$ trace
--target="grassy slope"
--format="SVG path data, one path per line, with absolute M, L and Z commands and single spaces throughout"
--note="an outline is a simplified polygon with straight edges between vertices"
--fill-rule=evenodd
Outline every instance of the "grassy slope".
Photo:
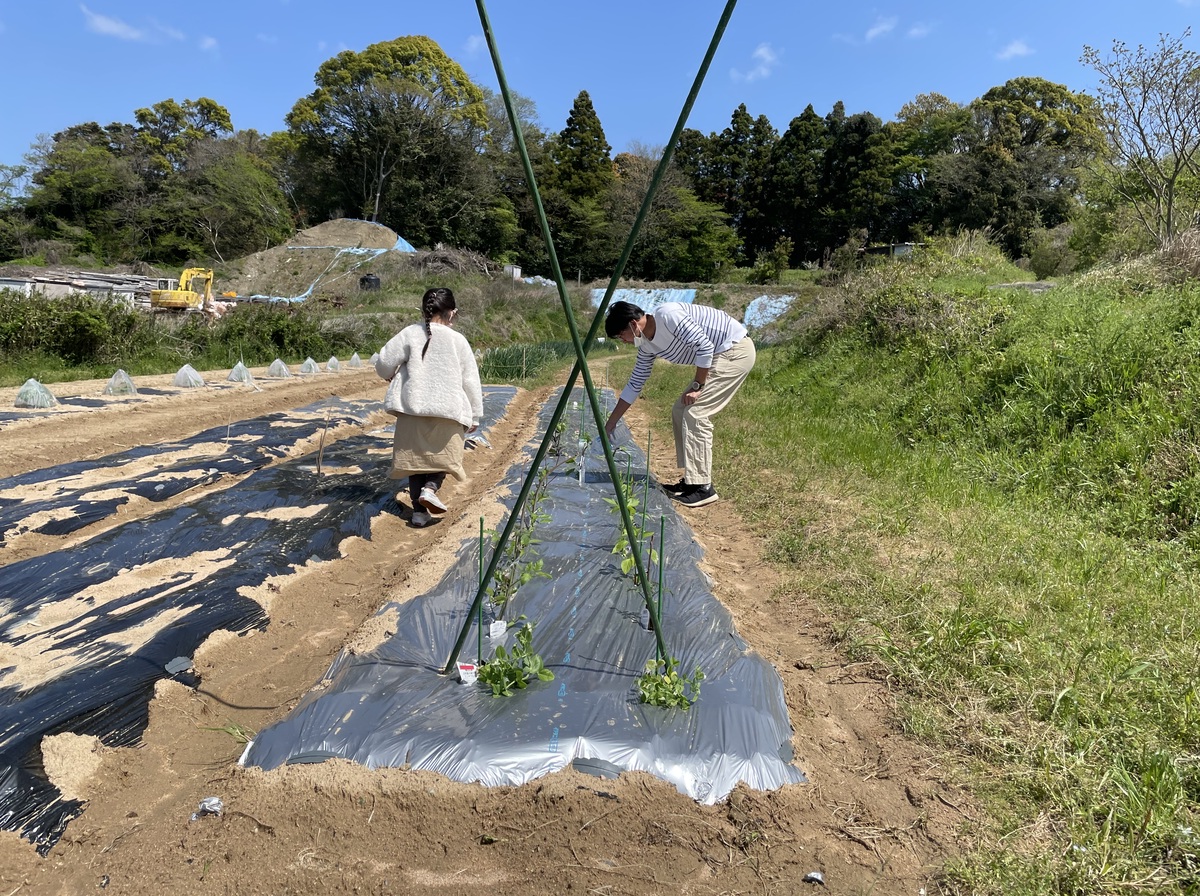
M 809 306 L 793 325 L 800 333 L 790 345 L 764 351 L 741 396 L 718 418 L 717 486 L 769 542 L 771 558 L 786 570 L 786 586 L 772 598 L 783 610 L 798 593 L 817 599 L 836 617 L 846 650 L 897 683 L 906 730 L 943 747 L 992 810 L 992 824 L 976 833 L 978 846 L 942 882 L 947 893 L 1042 893 L 1195 892 L 1199 842 L 1193 831 L 1197 789 L 1197 634 L 1194 494 L 1200 485 L 1192 383 L 1200 374 L 1195 345 L 1200 296 L 1192 285 L 1171 286 L 1151 264 L 1095 275 L 1044 294 L 986 288 L 985 283 L 1021 279 L 994 258 L 933 253 L 922 262 L 867 272 Z M 664 368 L 651 379 L 647 399 L 668 408 L 690 371 Z

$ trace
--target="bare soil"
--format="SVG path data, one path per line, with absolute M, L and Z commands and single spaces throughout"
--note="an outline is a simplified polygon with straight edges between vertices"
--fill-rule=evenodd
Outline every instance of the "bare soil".
M 767 793 L 738 788 L 724 804 L 703 807 L 656 778 L 637 773 L 609 781 L 565 771 L 517 788 L 486 788 L 401 769 L 374 771 L 342 761 L 270 771 L 238 768 L 242 737 L 280 720 L 319 679 L 341 646 L 359 636 L 381 603 L 411 598 L 439 579 L 459 544 L 456 523 L 494 512 L 497 483 L 534 431 L 536 408 L 549 390 L 518 392 L 505 419 L 490 433 L 493 449 L 467 452 L 469 483 L 447 482 L 451 524 L 416 530 L 388 513 L 378 519 L 369 539 L 350 542 L 340 560 L 308 567 L 270 584 L 269 626 L 242 638 L 219 632 L 196 654 L 199 688 L 160 682 L 141 745 L 116 749 L 68 733 L 44 741 L 46 770 L 63 790 L 88 802 L 45 858 L 14 833 L 0 833 L 0 895 L 110 893 L 406 894 L 410 893 L 781 894 L 812 892 L 903 894 L 933 893 L 944 861 L 961 849 L 974 810 L 936 756 L 897 731 L 889 689 L 835 651 L 830 626 L 812 596 L 784 594 L 779 573 L 762 560 L 760 543 L 726 502 L 685 514 L 705 552 L 715 593 L 735 615 L 740 634 L 778 668 L 794 728 L 794 755 L 811 782 Z M 384 384 L 368 369 L 234 387 L 179 390 L 147 400 L 38 415 L 0 428 L 1 476 L 189 435 L 211 426 L 308 404 L 326 396 L 383 398 Z M 651 459 L 653 473 L 666 482 L 679 478 L 669 445 Z M 190 820 L 203 798 L 221 798 L 225 812 Z M 647 420 L 637 407 L 625 418 L 643 441 Z M 44 537 L 22 552 L 61 549 L 63 540 Z M 100 395 L 102 381 L 70 386 L 80 395 Z M 107 525 L 124 524 L 149 509 L 133 506 Z M 137 378 L 138 387 L 169 384 L 168 378 Z M 14 390 L 0 390 L 0 408 L 11 408 Z M 223 383 L 227 372 L 206 373 L 209 383 Z M 816 871 L 825 884 L 805 882 Z

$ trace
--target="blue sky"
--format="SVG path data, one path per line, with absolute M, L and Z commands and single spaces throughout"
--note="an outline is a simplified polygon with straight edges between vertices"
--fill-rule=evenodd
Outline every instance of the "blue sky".
M 210 0 L 204 3 L 151 3 L 134 0 L 0 0 L 0 52 L 7 82 L 0 95 L 0 164 L 18 164 L 36 138 L 82 122 L 132 122 L 134 110 L 162 100 L 210 97 L 230 109 L 235 128 L 277 131 L 294 102 L 311 91 L 317 66 L 338 52 L 413 33 L 430 36 L 480 84 L 497 87 L 474 0 L 357 0 L 343 4 L 293 0 Z M 1085 43 L 1107 53 L 1114 41 L 1152 46 L 1163 33 L 1180 38 L 1200 8 L 1200 0 L 1010 0 L 1001 4 L 938 0 L 908 0 L 904 3 L 806 3 L 799 0 L 739 0 L 688 124 L 706 133 L 723 129 L 740 102 L 755 116 L 765 114 L 780 132 L 810 103 L 822 116 L 840 99 L 849 113 L 868 111 L 890 121 L 906 101 L 934 91 L 963 104 L 1015 76 L 1037 76 L 1086 92 L 1095 85 L 1095 74 L 1078 61 Z M 486 5 L 510 87 L 535 101 L 544 128 L 560 131 L 579 90 L 589 91 L 613 150 L 665 144 L 724 6 L 723 0 L 492 0 Z

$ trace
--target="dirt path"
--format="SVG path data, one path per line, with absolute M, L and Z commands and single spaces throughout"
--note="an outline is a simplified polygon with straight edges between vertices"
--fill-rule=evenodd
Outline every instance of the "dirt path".
M 69 734 L 46 740 L 46 767 L 63 790 L 88 800 L 87 807 L 45 859 L 14 834 L 0 832 L 0 894 L 161 893 L 551 893 L 646 894 L 791 893 L 807 891 L 806 874 L 820 871 L 830 893 L 927 893 L 965 822 L 965 798 L 946 782 L 935 758 L 900 736 L 891 724 L 888 691 L 849 665 L 832 649 L 827 624 L 803 597 L 781 597 L 778 579 L 727 503 L 685 514 L 705 552 L 716 595 L 734 612 L 741 635 L 780 670 L 791 715 L 796 759 L 812 783 L 768 793 L 737 789 L 725 805 L 702 807 L 655 777 L 630 773 L 612 782 L 564 771 L 519 788 L 487 789 L 401 769 L 374 771 L 341 761 L 264 773 L 235 766 L 244 735 L 281 719 L 386 600 L 420 594 L 452 563 L 465 522 L 496 513 L 495 485 L 533 431 L 541 393 L 519 392 L 504 421 L 491 432 L 492 450 L 468 452 L 470 484 L 446 486 L 453 511 L 444 525 L 418 531 L 387 513 L 376 521 L 369 540 L 353 540 L 338 561 L 314 565 L 268 584 L 270 626 L 244 637 L 216 634 L 196 655 L 200 689 L 160 682 L 143 742 L 138 748 L 114 749 Z M 383 397 L 383 385 L 370 370 L 307 379 L 166 395 L 119 409 L 64 411 L 0 428 L 2 476 L 185 435 L 213 426 L 330 397 Z M 656 451 L 651 464 L 661 480 L 678 479 L 669 449 Z M 224 815 L 188 820 L 207 796 L 221 797 Z M 635 408 L 626 418 L 643 444 L 646 421 Z M 96 394 L 104 385 L 77 384 L 80 394 Z M 2 389 L 0 407 L 12 407 Z

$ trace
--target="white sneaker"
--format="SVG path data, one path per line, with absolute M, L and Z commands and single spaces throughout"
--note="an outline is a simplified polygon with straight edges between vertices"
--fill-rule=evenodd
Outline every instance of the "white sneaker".
M 428 512 L 421 510 L 414 510 L 411 517 L 411 525 L 419 528 L 427 526 L 430 522 L 430 516 Z
M 419 498 L 421 504 L 428 512 L 437 514 L 444 513 L 448 510 L 447 505 L 442 502 L 434 489 L 427 486 L 421 490 Z

